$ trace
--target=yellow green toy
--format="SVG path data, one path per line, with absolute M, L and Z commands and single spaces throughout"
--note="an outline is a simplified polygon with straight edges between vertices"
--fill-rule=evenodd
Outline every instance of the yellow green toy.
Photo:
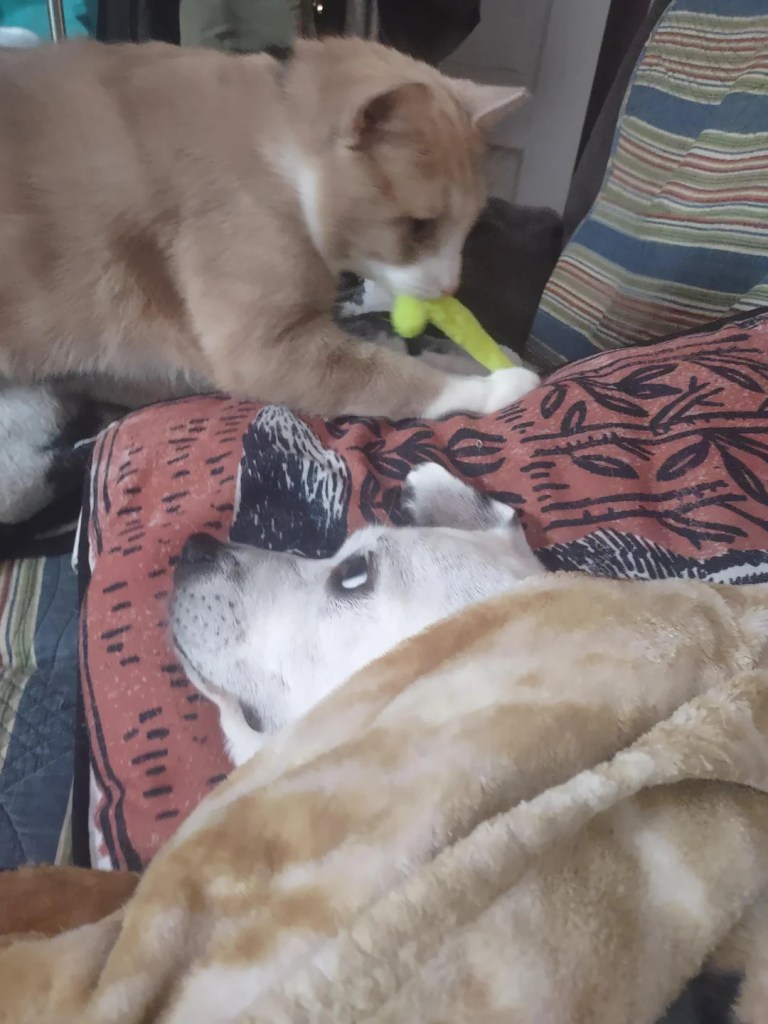
M 518 365 L 511 360 L 488 334 L 470 311 L 454 297 L 448 296 L 433 300 L 423 300 L 409 296 L 398 296 L 394 302 L 391 319 L 394 330 L 403 338 L 414 338 L 420 335 L 430 322 L 437 327 L 451 340 L 468 352 L 476 361 L 489 370 L 493 371 Z

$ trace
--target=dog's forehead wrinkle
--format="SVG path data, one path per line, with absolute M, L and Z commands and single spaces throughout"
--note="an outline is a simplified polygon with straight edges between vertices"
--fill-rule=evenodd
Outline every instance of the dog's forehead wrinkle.
M 386 531 L 378 540 L 376 547 L 376 558 L 377 576 L 385 580 L 389 588 L 393 588 L 403 601 L 407 594 L 407 588 L 411 586 L 418 577 L 419 573 L 416 567 L 424 552 L 420 550 L 422 546 L 413 543 L 416 531 L 412 527 Z M 374 588 L 374 592 L 380 595 L 383 588 L 380 585 Z
M 415 544 L 413 545 L 428 550 L 444 549 L 452 552 L 474 549 L 481 545 L 483 536 L 487 534 L 496 533 L 495 523 L 493 529 L 477 529 L 462 525 L 458 526 L 424 524 L 412 528 Z
M 332 559 L 336 562 L 342 561 L 351 554 L 363 548 L 376 546 L 386 535 L 388 531 L 383 527 L 376 525 L 371 525 L 360 528 L 350 535 Z
M 291 575 L 301 581 L 303 581 L 306 575 L 305 571 L 308 565 L 312 560 L 296 556 L 287 563 L 288 570 Z

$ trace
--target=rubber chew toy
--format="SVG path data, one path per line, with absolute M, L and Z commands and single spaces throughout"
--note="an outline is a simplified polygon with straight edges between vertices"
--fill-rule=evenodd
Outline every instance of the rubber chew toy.
M 403 338 L 414 338 L 420 335 L 429 323 L 439 328 L 447 337 L 465 350 L 480 364 L 491 371 L 519 365 L 511 361 L 497 343 L 490 337 L 470 311 L 456 299 L 450 296 L 434 300 L 423 300 L 409 296 L 398 296 L 394 302 L 391 319 L 394 330 Z

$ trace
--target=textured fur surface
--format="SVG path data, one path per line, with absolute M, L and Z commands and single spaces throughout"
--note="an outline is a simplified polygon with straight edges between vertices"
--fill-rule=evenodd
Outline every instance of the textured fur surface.
M 0 1021 L 16 1024 L 198 1024 L 396 1024 L 476 1021 L 485 1024 L 651 1024 L 717 947 L 722 965 L 747 968 L 740 1019 L 759 1024 L 766 1002 L 763 899 L 768 891 L 768 681 L 765 670 L 768 587 L 723 588 L 693 582 L 625 583 L 554 574 L 445 620 L 370 666 L 270 742 L 204 802 L 151 864 L 124 912 L 54 939 L 16 942 L 0 954 Z
M 521 369 L 461 380 L 377 346 L 354 342 L 330 320 L 336 276 L 344 268 L 376 279 L 390 289 L 428 296 L 456 290 L 463 243 L 483 204 L 482 127 L 524 100 L 524 91 L 449 80 L 434 69 L 377 44 L 351 39 L 300 42 L 287 64 L 267 55 L 235 56 L 155 44 L 107 46 L 87 41 L 29 50 L 0 51 L 0 137 L 0 376 L 23 382 L 48 375 L 101 373 L 136 382 L 149 379 L 222 389 L 323 414 L 442 415 L 452 411 L 488 412 L 510 404 L 536 384 L 535 374 Z

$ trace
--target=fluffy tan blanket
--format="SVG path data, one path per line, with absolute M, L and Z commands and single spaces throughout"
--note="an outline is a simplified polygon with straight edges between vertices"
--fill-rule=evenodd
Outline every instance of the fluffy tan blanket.
M 748 972 L 739 1012 L 752 1024 L 766 1019 L 767 942 L 755 938 L 768 916 L 768 770 L 768 675 L 762 671 L 768 639 L 768 587 L 712 587 L 691 582 L 621 583 L 564 575 L 547 577 L 439 625 L 364 670 L 296 725 L 279 735 L 204 802 L 152 864 L 124 912 L 54 939 L 18 941 L 0 954 L 0 1021 L 16 1024 L 375 1024 L 588 1024 L 651 1024 L 723 941 L 721 960 Z

